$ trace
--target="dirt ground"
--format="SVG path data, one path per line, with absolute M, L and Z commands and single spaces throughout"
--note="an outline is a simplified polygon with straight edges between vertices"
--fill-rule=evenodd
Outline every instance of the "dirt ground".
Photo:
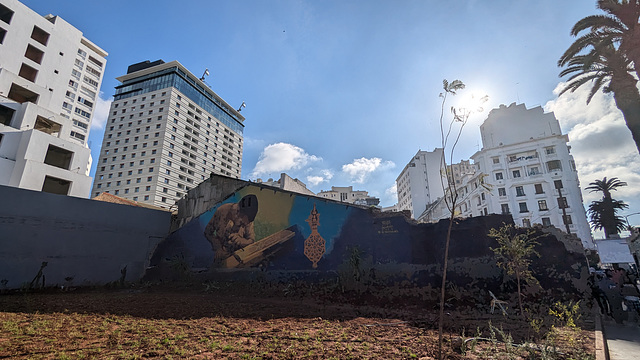
M 73 291 L 50 290 L 39 292 L 18 292 L 0 295 L 0 358 L 25 359 L 72 359 L 81 358 L 144 359 L 151 358 L 244 359 L 432 359 L 438 356 L 437 310 L 435 304 L 422 305 L 394 302 L 370 304 L 357 300 L 362 296 L 302 296 L 283 289 L 266 292 L 229 284 L 208 284 L 189 288 L 163 287 L 132 287 L 121 289 L 77 289 Z M 446 330 L 444 351 L 448 359 L 570 359 L 593 359 L 595 352 L 592 322 L 585 318 L 578 324 L 585 330 L 563 327 L 548 316 L 537 316 L 539 323 L 524 320 L 515 315 L 490 314 L 487 307 L 447 309 L 445 326 Z M 525 345 L 532 340 L 536 345 Z

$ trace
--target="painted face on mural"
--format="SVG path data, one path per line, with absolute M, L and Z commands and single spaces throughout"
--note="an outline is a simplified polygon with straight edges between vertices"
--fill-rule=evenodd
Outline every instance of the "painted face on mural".
M 255 241 L 255 236 L 253 224 L 258 210 L 258 201 L 256 195 L 247 195 L 241 199 L 238 203 L 233 203 L 221 205 L 216 211 L 206 227 L 204 234 L 211 244 L 215 253 L 214 257 L 215 263 L 220 263 L 229 257 L 234 256 L 234 252 L 241 249 Z

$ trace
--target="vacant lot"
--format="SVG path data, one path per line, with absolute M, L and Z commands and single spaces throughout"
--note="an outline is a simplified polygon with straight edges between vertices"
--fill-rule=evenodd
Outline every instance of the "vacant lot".
M 340 301 L 327 297 L 287 296 L 279 290 L 260 297 L 255 290 L 240 291 L 232 284 L 223 285 L 183 289 L 169 288 L 59 291 L 55 290 L 38 293 L 17 293 L 0 295 L 0 358 L 39 359 L 111 358 L 116 359 L 145 358 L 292 359 L 429 359 L 437 357 L 437 319 L 433 304 L 423 307 L 394 304 L 358 305 L 342 296 Z M 594 353 L 593 331 L 577 330 L 566 328 L 550 328 L 551 318 L 542 319 L 541 325 L 528 323 L 515 316 L 506 317 L 483 310 L 456 309 L 448 312 L 445 350 L 449 358 L 510 358 L 589 359 Z M 535 341 L 540 345 L 520 347 L 527 339 Z M 463 343 L 461 339 L 477 335 L 482 338 Z

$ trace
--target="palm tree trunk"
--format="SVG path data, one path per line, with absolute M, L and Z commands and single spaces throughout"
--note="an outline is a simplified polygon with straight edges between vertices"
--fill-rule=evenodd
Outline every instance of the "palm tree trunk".
M 617 107 L 622 113 L 627 126 L 631 132 L 633 138 L 639 153 L 640 153 L 640 94 L 636 85 L 637 82 L 632 75 L 625 71 L 623 71 L 614 73 L 610 84 L 610 88 L 614 95 L 614 99 Z

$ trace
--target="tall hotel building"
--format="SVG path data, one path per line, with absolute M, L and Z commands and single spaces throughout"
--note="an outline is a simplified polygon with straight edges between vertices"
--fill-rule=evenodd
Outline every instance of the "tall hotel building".
M 92 179 L 89 175 L 91 163 L 91 153 L 87 143 L 92 118 L 104 72 L 106 52 L 87 39 L 81 32 L 59 17 L 51 15 L 42 16 L 15 0 L 0 0 L 0 185 L 10 186 L 78 197 L 89 197 Z
M 146 61 L 129 66 L 127 74 L 116 79 L 122 83 L 117 86 L 107 123 L 92 193 L 94 197 L 105 192 L 143 203 L 169 208 L 191 189 L 214 173 L 239 178 L 242 160 L 244 117 L 177 61 L 165 63 L 160 60 L 153 62 Z

